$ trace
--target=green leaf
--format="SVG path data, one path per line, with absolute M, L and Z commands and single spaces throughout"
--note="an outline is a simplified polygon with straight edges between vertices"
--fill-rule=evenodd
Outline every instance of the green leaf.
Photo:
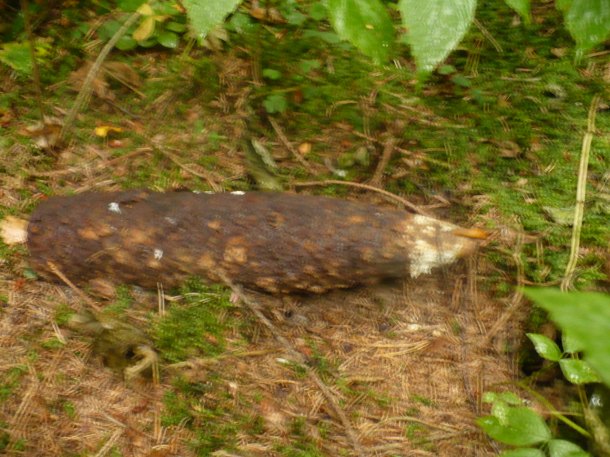
M 187 11 L 187 15 L 189 19 L 192 28 L 198 39 L 204 39 L 211 30 L 216 26 L 222 23 L 227 16 L 243 1 L 241 0 L 183 0 L 183 5 Z
M 543 457 L 545 456 L 544 452 L 538 449 L 534 448 L 521 448 L 519 449 L 515 449 L 502 452 L 498 457 Z
M 26 76 L 31 74 L 33 65 L 32 63 L 31 54 L 28 43 L 11 42 L 2 44 L 0 51 L 0 62 L 1 62 L 10 67 L 16 72 Z
M 165 26 L 166 29 L 173 32 L 179 33 L 183 33 L 187 30 L 186 24 L 179 22 L 173 21 L 169 21 Z
M 610 295 L 592 292 L 577 292 L 565 293 L 558 290 L 549 288 L 540 289 L 526 288 L 525 294 L 538 305 L 548 311 L 552 320 L 565 332 L 581 344 L 585 358 L 601 377 L 604 383 L 610 387 L 610 337 Z
M 536 351 L 542 358 L 556 362 L 560 360 L 562 353 L 560 349 L 554 341 L 544 335 L 531 333 L 527 333 L 527 337 L 531 340 L 534 345 Z
M 554 439 L 548 442 L 550 457 L 590 457 L 590 454 L 586 452 L 581 448 L 577 445 L 569 441 L 556 439 Z
M 557 9 L 562 12 L 565 13 L 569 10 L 572 4 L 572 0 L 556 0 L 555 3 L 556 9 Z
M 299 63 L 299 68 L 301 72 L 305 73 L 309 73 L 310 71 L 319 69 L 322 65 L 320 61 L 316 60 L 301 60 Z
M 566 379 L 573 384 L 583 384 L 587 383 L 600 382 L 600 378 L 587 362 L 579 359 L 563 359 L 558 362 Z
M 327 16 L 327 9 L 323 2 L 316 2 L 311 5 L 309 10 L 309 14 L 312 19 L 318 21 L 325 19 Z
M 562 345 L 564 352 L 571 354 L 577 353 L 583 350 L 583 345 L 568 332 L 564 331 L 562 334 Z
M 268 113 L 282 113 L 286 111 L 288 104 L 286 98 L 283 94 L 272 94 L 267 96 L 263 102 L 263 106 Z
M 403 23 L 407 30 L 407 41 L 411 46 L 418 70 L 423 73 L 429 73 L 446 58 L 462 39 L 473 20 L 476 6 L 476 0 L 399 0 L 399 6 Z
M 116 48 L 122 51 L 127 51 L 132 50 L 136 48 L 138 44 L 138 42 L 132 38 L 133 37 L 127 35 L 123 35 L 118 41 L 116 45 Z
M 266 68 L 267 69 L 263 69 L 262 73 L 263 77 L 273 80 L 277 80 L 281 79 L 282 75 L 281 72 L 278 71 L 274 69 Z
M 438 73 L 442 75 L 448 75 L 456 73 L 457 70 L 456 69 L 453 65 L 446 64 L 439 67 L 441 68 L 438 69 Z
M 528 24 L 531 22 L 530 7 L 530 0 L 505 0 L 506 4 L 519 14 L 526 24 Z
M 171 31 L 165 30 L 158 34 L 157 39 L 159 43 L 166 48 L 174 49 L 178 46 L 179 40 L 179 36 L 175 33 Z
M 394 28 L 389 14 L 383 3 L 379 0 L 328 0 L 327 7 L 331 24 L 340 37 L 350 42 L 364 54 L 374 59 L 377 64 L 388 60 L 394 39 Z
M 492 438 L 503 443 L 518 446 L 529 446 L 549 441 L 551 438 L 551 433 L 545 422 L 537 413 L 530 409 L 525 407 L 516 407 L 509 410 L 502 424 L 496 416 L 486 416 L 477 419 L 478 425 Z
M 577 55 L 580 55 L 606 40 L 610 35 L 610 0 L 573 0 L 564 17 L 567 28 L 577 44 Z
M 146 0 L 121 0 L 117 2 L 117 6 L 123 11 L 129 12 L 133 12 L 137 10 L 145 1 Z

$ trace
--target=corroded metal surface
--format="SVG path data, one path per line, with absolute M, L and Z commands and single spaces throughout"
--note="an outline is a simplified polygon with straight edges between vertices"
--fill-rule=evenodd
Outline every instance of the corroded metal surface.
M 197 275 L 217 283 L 224 274 L 234 282 L 273 293 L 308 292 L 320 293 L 330 289 L 376 282 L 380 279 L 425 273 L 435 266 L 449 263 L 473 250 L 476 242 L 453 234 L 457 226 L 429 218 L 400 211 L 326 197 L 277 193 L 241 193 L 199 194 L 187 192 L 159 193 L 147 191 L 129 191 L 109 193 L 87 193 L 69 197 L 54 197 L 42 202 L 32 215 L 28 228 L 28 246 L 34 268 L 41 273 L 49 273 L 48 262 L 53 262 L 70 280 L 82 282 L 102 277 L 115 281 L 153 287 L 160 281 L 167 287 L 176 286 L 187 277 Z

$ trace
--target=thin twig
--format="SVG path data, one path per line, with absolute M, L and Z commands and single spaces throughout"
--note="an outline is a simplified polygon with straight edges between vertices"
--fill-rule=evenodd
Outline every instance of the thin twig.
M 314 173 L 312 166 L 306 161 L 294 146 L 288 139 L 283 131 L 275 119 L 269 117 L 269 121 L 277 135 L 280 140 L 284 145 L 292 154 L 297 161 L 311 173 Z
M 484 27 L 482 23 L 475 18 L 473 22 L 475 25 L 487 40 L 491 43 L 498 53 L 503 53 L 503 49 L 502 47 L 489 31 Z
M 343 185 L 368 190 L 376 192 L 392 200 L 401 204 L 416 213 L 430 217 L 432 217 L 419 207 L 413 204 L 407 200 L 392 193 L 371 185 L 364 184 L 347 181 L 331 180 L 323 180 L 321 181 L 317 181 L 293 183 L 293 186 L 298 187 L 324 186 L 331 185 Z
M 578 254 L 580 243 L 580 237 L 584 212 L 588 167 L 591 145 L 595 128 L 595 119 L 600 100 L 600 96 L 596 94 L 591 102 L 588 115 L 587 130 L 583 138 L 579 167 L 575 209 L 572 235 L 570 256 L 562 282 L 560 287 L 562 291 L 566 291 L 572 288 L 578 259 Z
M 101 311 L 100 306 L 96 303 L 74 284 L 59 268 L 54 262 L 48 261 L 47 264 L 48 268 L 60 279 L 68 286 L 84 301 L 92 308 L 97 311 Z
M 360 444 L 356 435 L 345 413 L 338 404 L 329 388 L 324 384 L 315 371 L 306 363 L 302 354 L 297 351 L 287 339 L 282 336 L 273 324 L 262 312 L 259 304 L 249 297 L 245 295 L 240 286 L 235 284 L 220 270 L 219 275 L 221 279 L 232 291 L 248 308 L 284 348 L 301 368 L 305 370 L 309 377 L 321 391 L 330 406 L 339 419 L 343 426 L 348 439 L 353 449 L 359 457 L 367 454 Z
M 384 171 L 389 163 L 396 146 L 398 142 L 398 139 L 392 135 L 384 141 L 382 154 L 374 172 L 373 176 L 370 181 L 370 185 L 379 186 L 382 184 Z
M 129 16 L 123 24 L 112 37 L 104 47 L 89 70 L 87 75 L 73 105 L 65 119 L 64 124 L 60 133 L 59 140 L 64 139 L 71 129 L 74 121 L 79 111 L 86 105 L 92 90 L 92 84 L 94 80 L 99 72 L 104 61 L 110 52 L 118 41 L 136 21 L 140 17 L 140 13 L 136 12 Z

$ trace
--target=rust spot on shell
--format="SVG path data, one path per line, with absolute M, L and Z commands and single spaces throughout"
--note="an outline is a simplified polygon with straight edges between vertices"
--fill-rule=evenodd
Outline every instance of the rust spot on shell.
M 318 253 L 319 249 L 315 242 L 308 240 L 307 240 L 302 243 L 302 247 L 309 253 Z
M 247 259 L 247 254 L 246 241 L 244 237 L 240 236 L 236 236 L 228 239 L 223 255 L 224 260 L 227 262 L 242 264 L 246 263 Z
M 365 222 L 366 222 L 366 218 L 364 216 L 360 215 L 353 215 L 348 218 L 348 222 L 355 225 L 357 224 L 361 224 Z
M 285 218 L 281 213 L 274 211 L 268 215 L 268 220 L 270 225 L 276 229 L 280 227 L 285 224 L 286 219 Z
M 255 282 L 256 286 L 257 286 L 270 292 L 275 293 L 279 291 L 278 287 L 277 282 L 274 278 L 270 277 L 261 277 L 263 278 L 258 278 Z
M 126 236 L 126 242 L 132 244 L 146 244 L 150 243 L 150 235 L 144 231 L 135 229 L 137 230 L 129 230 Z
M 80 237 L 84 239 L 91 240 L 97 240 L 99 237 L 97 232 L 94 228 L 90 227 L 85 227 L 87 228 L 79 229 L 77 232 Z
M 361 259 L 366 262 L 370 262 L 370 261 L 374 260 L 375 256 L 374 251 L 372 248 L 368 247 L 364 247 L 361 251 Z
M 207 253 L 205 253 L 200 257 L 198 261 L 199 265 L 205 269 L 206 270 L 212 270 L 216 265 L 216 263 L 214 259 L 211 254 Z
M 245 247 L 241 246 L 229 246 L 225 249 L 223 257 L 226 262 L 232 262 L 240 264 L 245 264 L 247 261 L 247 251 Z
M 314 266 L 310 265 L 305 265 L 303 268 L 303 272 L 306 274 L 313 275 L 315 276 L 318 272 L 318 271 Z
M 207 225 L 210 229 L 218 231 L 219 230 L 220 230 L 222 224 L 221 223 L 219 220 L 213 220 L 209 222 L 208 221 Z

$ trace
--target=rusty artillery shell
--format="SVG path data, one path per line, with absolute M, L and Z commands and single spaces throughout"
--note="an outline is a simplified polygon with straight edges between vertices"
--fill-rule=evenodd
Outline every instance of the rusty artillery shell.
M 449 223 L 392 209 L 326 197 L 280 193 L 239 192 L 212 194 L 181 192 L 160 193 L 140 190 L 127 192 L 89 193 L 66 197 L 53 197 L 41 203 L 32 215 L 28 227 L 27 243 L 33 267 L 42 274 L 50 273 L 49 262 L 53 263 L 71 280 L 82 283 L 97 278 L 109 279 L 117 283 L 131 283 L 154 288 L 160 281 L 166 288 L 177 286 L 186 278 L 196 275 L 213 282 L 220 282 L 223 275 L 240 284 L 273 293 L 310 292 L 319 293 L 332 289 L 376 282 L 382 279 L 430 272 L 433 267 L 449 263 L 473 250 L 476 244 L 474 240 L 454 234 L 459 228 Z

